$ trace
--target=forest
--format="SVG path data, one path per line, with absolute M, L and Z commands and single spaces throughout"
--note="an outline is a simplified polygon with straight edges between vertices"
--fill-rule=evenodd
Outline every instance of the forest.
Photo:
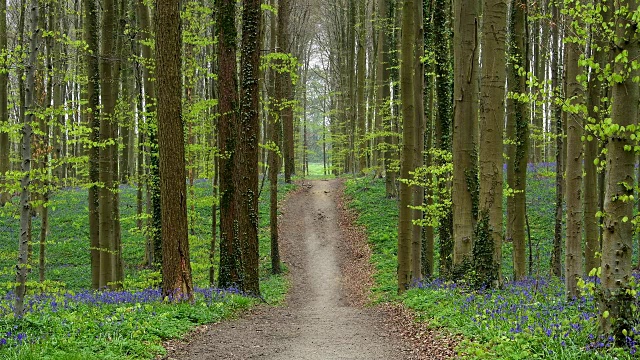
M 0 0 L 0 359 L 241 359 L 262 356 L 272 359 L 435 359 L 464 358 L 635 359 L 640 347 L 640 1 L 632 0 L 52 0 Z

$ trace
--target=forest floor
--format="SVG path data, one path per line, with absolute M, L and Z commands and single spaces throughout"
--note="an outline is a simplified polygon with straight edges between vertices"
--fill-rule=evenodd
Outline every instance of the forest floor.
M 302 359 L 311 360 L 344 359 L 432 359 L 447 358 L 453 355 L 453 341 L 442 338 L 422 326 L 416 325 L 408 314 L 397 305 L 366 306 L 371 279 L 370 253 L 364 237 L 352 224 L 353 217 L 343 208 L 341 180 L 318 180 L 302 183 L 298 191 L 290 194 L 282 209 L 279 231 L 282 257 L 289 267 L 292 286 L 284 306 L 261 306 L 238 319 L 200 327 L 184 341 L 167 343 L 168 354 L 164 359 Z

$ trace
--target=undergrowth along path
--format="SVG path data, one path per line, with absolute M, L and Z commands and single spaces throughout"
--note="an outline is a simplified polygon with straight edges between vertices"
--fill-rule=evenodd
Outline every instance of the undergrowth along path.
M 177 345 L 165 359 L 298 359 L 309 360 L 342 359 L 409 359 L 413 357 L 411 347 L 387 327 L 384 314 L 374 308 L 365 308 L 353 306 L 347 301 L 348 295 L 342 285 L 349 274 L 342 274 L 341 266 L 350 255 L 343 243 L 343 232 L 338 225 L 339 215 L 337 205 L 340 189 L 340 180 L 314 181 L 303 184 L 300 190 L 290 195 L 284 205 L 279 229 L 284 261 L 288 264 L 291 275 L 292 287 L 285 306 L 277 307 L 263 306 L 240 319 L 207 326 L 193 336 L 190 342 Z

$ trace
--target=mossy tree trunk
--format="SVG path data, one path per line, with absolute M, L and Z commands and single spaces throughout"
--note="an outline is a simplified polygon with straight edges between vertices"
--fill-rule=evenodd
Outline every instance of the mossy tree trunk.
M 507 199 L 507 215 L 506 240 L 513 243 L 513 256 L 514 276 L 515 280 L 522 280 L 526 275 L 526 243 L 525 238 L 526 180 L 529 146 L 529 123 L 527 107 L 523 101 L 519 100 L 519 95 L 525 95 L 528 69 L 527 38 L 526 31 L 528 10 L 526 1 L 520 0 L 511 0 L 511 11 L 509 23 L 509 56 L 511 63 L 508 69 L 508 89 L 511 94 L 508 98 L 507 129 L 507 180 L 509 188 L 514 191 Z
M 218 278 L 218 287 L 225 288 L 235 286 L 242 287 L 241 255 L 238 240 L 238 226 L 236 219 L 238 213 L 236 195 L 237 176 L 234 165 L 237 154 L 237 131 L 239 112 L 238 82 L 236 53 L 237 49 L 236 10 L 236 2 L 232 0 L 215 0 L 218 28 L 218 51 L 217 55 L 219 72 L 218 85 L 219 102 L 218 106 L 220 114 L 218 133 L 219 150 L 221 155 L 220 160 L 220 263 Z
M 240 243 L 242 250 L 242 263 L 244 275 L 243 291 L 256 296 L 260 295 L 259 281 L 258 224 L 258 178 L 259 146 L 258 142 L 260 130 L 259 115 L 259 101 L 260 55 L 262 39 L 261 32 L 261 0 L 244 0 L 242 17 L 241 86 L 240 120 L 238 130 L 238 147 L 236 157 L 236 169 L 239 178 L 237 183 L 238 199 L 238 224 Z

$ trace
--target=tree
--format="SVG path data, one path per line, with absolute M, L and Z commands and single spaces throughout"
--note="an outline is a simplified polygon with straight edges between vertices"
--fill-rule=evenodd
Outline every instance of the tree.
M 477 80 L 478 68 L 477 64 L 479 51 L 478 36 L 478 7 L 476 2 L 468 2 L 460 0 L 454 0 L 454 105 L 453 128 L 453 185 L 452 189 L 454 249 L 453 256 L 454 272 L 458 272 L 465 262 L 471 264 L 472 260 L 473 238 L 474 227 L 477 214 L 477 127 L 477 103 L 478 97 Z
M 186 198 L 185 150 L 182 114 L 182 88 L 181 55 L 182 40 L 179 2 L 168 0 L 157 0 L 156 5 L 156 55 L 158 90 L 158 140 L 160 164 L 160 180 L 162 219 L 162 282 L 163 296 L 172 296 L 176 299 L 190 299 L 193 295 L 189 249 Z
M 509 53 L 511 62 L 508 73 L 508 89 L 511 94 L 508 98 L 507 129 L 508 158 L 507 163 L 507 180 L 509 189 L 513 190 L 507 199 L 507 215 L 506 238 L 513 243 L 513 256 L 514 276 L 515 280 L 522 280 L 526 275 L 525 223 L 526 217 L 526 180 L 529 145 L 529 123 L 525 103 L 518 97 L 526 93 L 526 86 L 528 63 L 526 27 L 527 27 L 527 2 L 522 0 L 512 0 L 510 6 Z
M 260 295 L 259 283 L 258 222 L 258 167 L 259 151 L 258 140 L 260 131 L 259 124 L 259 92 L 261 37 L 261 0 L 243 0 L 242 27 L 241 72 L 242 73 L 241 86 L 242 90 L 240 108 L 240 119 L 238 131 L 238 145 L 236 157 L 236 170 L 239 180 L 237 184 L 238 198 L 238 214 L 237 223 L 242 251 L 242 262 L 244 277 L 242 290 L 253 295 Z
M 566 144 L 567 150 L 565 166 L 566 188 L 565 194 L 567 214 L 566 223 L 567 221 L 565 249 L 565 283 L 568 298 L 574 298 L 578 296 L 577 282 L 583 276 L 582 258 L 582 198 L 583 148 L 581 139 L 583 122 L 582 115 L 582 110 L 579 105 L 584 103 L 582 96 L 584 90 L 579 81 L 578 77 L 580 73 L 579 65 L 580 53 L 580 44 L 566 38 L 565 43 L 565 52 L 567 119 L 567 133 Z M 579 22 L 571 18 L 567 18 L 568 23 L 574 31 L 583 31 Z
M 99 150 L 99 180 L 101 184 L 99 191 L 99 219 L 100 278 L 99 287 L 114 286 L 115 246 L 113 219 L 114 206 L 112 193 L 114 189 L 115 179 L 112 169 L 112 162 L 114 154 L 113 133 L 113 121 L 115 106 L 114 90 L 116 81 L 113 72 L 113 62 L 115 58 L 115 39 L 116 4 L 114 0 L 104 0 L 104 10 L 102 14 L 100 74 L 101 103 L 102 107 L 100 126 L 100 141 L 105 144 Z
M 271 145 L 273 148 L 268 155 L 270 191 L 270 234 L 271 256 L 271 270 L 272 274 L 278 274 L 282 272 L 280 260 L 278 228 L 278 176 L 281 166 L 280 149 L 282 124 L 280 120 L 280 111 L 284 97 L 283 92 L 287 79 L 284 73 L 279 73 L 274 70 L 270 70 L 269 75 L 271 83 L 269 87 L 269 93 L 272 100 L 273 114 L 270 114 L 268 122 Z M 272 13 L 270 19 L 270 51 L 276 52 L 277 38 L 277 23 L 275 14 Z M 277 0 L 271 0 L 273 6 Z
M 87 50 L 85 54 L 86 71 L 88 80 L 84 94 L 87 103 L 84 113 L 85 121 L 90 129 L 89 139 L 91 144 L 88 150 L 88 168 L 90 185 L 88 191 L 89 227 L 92 285 L 94 289 L 100 288 L 100 256 L 101 258 L 99 231 L 99 211 L 98 204 L 99 190 L 98 186 L 99 178 L 99 147 L 95 145 L 99 140 L 100 118 L 99 114 L 100 82 L 99 64 L 97 55 L 98 51 L 98 16 L 95 0 L 83 0 L 83 6 L 85 18 L 83 32 L 84 39 L 87 44 Z
M 0 207 L 9 201 L 10 193 L 5 187 L 7 185 L 5 181 L 5 173 L 10 169 L 9 157 L 10 147 L 9 132 L 1 127 L 7 126 L 9 122 L 8 116 L 7 101 L 8 67 L 5 65 L 0 71 Z M 7 0 L 0 1 L 0 56 L 4 64 L 6 64 L 7 58 L 7 41 L 8 37 L 7 30 L 7 8 L 6 10 Z
M 484 19 L 482 23 L 482 35 L 481 46 L 483 54 L 482 58 L 479 118 L 480 122 L 479 169 L 479 216 L 474 244 L 474 260 L 479 283 L 486 285 L 496 282 L 500 282 L 500 273 L 503 217 L 502 205 L 503 164 L 502 157 L 504 108 L 505 92 L 505 57 L 507 4 L 506 0 L 483 0 Z
M 238 212 L 235 188 L 237 184 L 234 164 L 237 153 L 237 126 L 239 114 L 239 105 L 236 52 L 237 48 L 236 11 L 236 2 L 232 0 L 216 0 L 218 48 L 217 58 L 219 71 L 218 86 L 220 120 L 218 130 L 218 140 L 220 155 L 220 252 L 220 265 L 218 279 L 218 287 L 225 288 L 242 285 L 241 281 L 240 248 L 238 242 L 237 228 L 235 221 Z
M 35 94 L 35 76 L 41 30 L 38 26 L 39 12 L 38 0 L 32 0 L 29 5 L 31 34 L 27 67 L 24 110 L 24 122 L 22 128 L 22 137 L 21 152 L 22 164 L 21 169 L 22 173 L 20 203 L 20 232 L 18 258 L 16 269 L 16 296 L 14 313 L 18 319 L 24 315 L 24 299 L 26 292 L 26 284 L 28 272 L 29 243 L 31 230 L 31 210 L 30 197 L 32 150 L 31 151 L 32 124 L 35 120 L 36 107 L 34 98 Z
M 414 0 L 403 0 L 402 17 L 401 61 L 401 87 L 403 130 L 403 137 L 401 171 L 402 180 L 400 184 L 399 199 L 398 251 L 398 293 L 402 293 L 407 290 L 412 279 L 411 269 L 412 239 L 412 210 L 408 207 L 412 202 L 412 193 L 408 182 L 414 169 L 415 126 L 414 119 L 415 115 L 414 80 L 414 57 L 415 29 Z
M 640 57 L 640 46 L 636 33 L 637 25 L 635 17 L 638 2 L 634 0 L 620 0 L 614 8 L 614 20 L 617 25 L 614 29 L 611 59 L 618 59 L 623 53 L 628 61 L 615 61 L 613 68 L 612 83 L 611 125 L 605 125 L 604 131 L 607 138 L 606 189 L 604 203 L 604 213 L 601 267 L 601 275 L 602 293 L 598 295 L 600 311 L 599 325 L 601 333 L 612 335 L 619 346 L 626 343 L 626 334 L 632 330 L 634 297 L 631 289 L 633 241 L 631 219 L 633 215 L 633 192 L 635 155 L 632 149 L 635 142 L 631 138 L 631 129 L 637 124 L 639 92 L 639 88 L 634 79 L 640 72 L 629 62 Z
M 293 109 L 290 105 L 283 108 L 281 115 L 281 119 L 283 127 L 283 148 L 284 168 L 285 182 L 291 183 L 291 176 L 295 173 L 294 134 L 294 128 Z M 291 38 L 289 32 L 291 5 L 290 0 L 278 0 L 278 45 L 281 52 L 286 54 L 291 53 Z M 286 99 L 289 100 L 293 99 L 291 86 L 287 85 L 284 90 Z
M 434 146 L 444 153 L 449 153 L 452 149 L 452 135 L 453 87 L 451 71 L 452 59 L 450 54 L 451 40 L 451 31 L 449 31 L 451 0 L 434 0 L 433 5 L 433 32 L 435 81 L 436 107 L 436 118 L 434 128 Z M 451 207 L 445 207 L 439 217 L 438 229 L 440 252 L 440 267 L 441 275 L 446 277 L 450 276 L 453 262 L 453 220 Z M 437 191 L 441 193 L 448 193 L 450 186 L 449 182 L 439 181 Z M 442 157 L 432 157 L 434 165 L 443 166 L 445 162 Z
M 425 129 L 424 90 L 425 76 L 424 77 L 425 69 L 422 59 L 425 55 L 425 48 L 423 20 L 423 4 L 421 0 L 416 0 L 414 10 L 412 11 L 415 18 L 415 25 L 414 70 L 414 127 L 416 135 L 414 141 L 414 169 L 418 169 L 424 166 L 424 155 L 425 143 L 424 139 Z M 421 208 L 425 200 L 425 188 L 417 183 L 412 186 L 413 223 L 412 230 L 412 254 L 411 265 L 412 281 L 415 282 L 422 280 L 422 268 L 423 229 L 419 222 L 422 221 L 424 214 Z M 432 261 L 430 258 L 426 261 Z

